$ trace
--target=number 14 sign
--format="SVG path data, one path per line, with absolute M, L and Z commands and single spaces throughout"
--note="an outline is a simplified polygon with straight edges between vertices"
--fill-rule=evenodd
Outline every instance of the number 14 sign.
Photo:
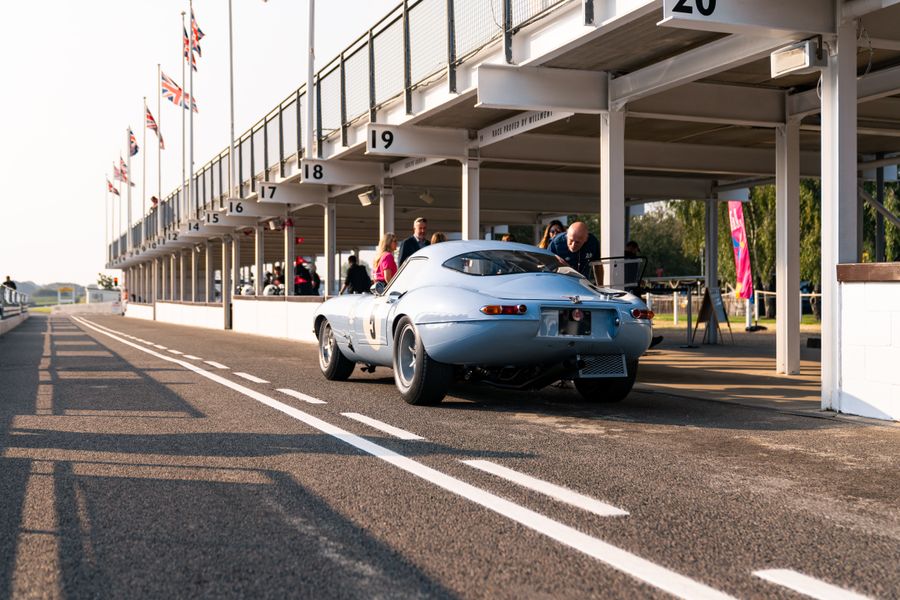
M 835 13 L 832 0 L 664 0 L 663 20 L 658 25 L 715 32 L 778 36 L 793 32 L 815 34 L 835 33 Z

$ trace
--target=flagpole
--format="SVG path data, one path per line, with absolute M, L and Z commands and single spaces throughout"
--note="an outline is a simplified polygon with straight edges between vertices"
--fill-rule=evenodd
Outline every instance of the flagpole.
M 105 182 L 106 184 L 105 205 L 105 213 L 104 217 L 105 233 L 105 242 L 106 264 L 109 264 L 110 260 L 109 233 L 110 225 L 109 202 L 109 179 L 107 175 Z
M 189 104 L 188 108 L 190 132 L 189 145 L 189 170 L 188 191 L 189 207 L 193 208 L 195 218 L 198 207 L 197 199 L 194 198 L 193 182 L 194 164 L 194 144 L 193 113 L 194 96 L 193 87 L 193 72 L 195 35 L 194 31 L 195 19 L 193 12 L 193 0 L 189 0 L 189 6 L 191 14 L 191 23 L 192 29 L 189 35 L 189 58 L 190 62 L 189 81 L 190 88 L 189 93 Z
M 162 235 L 162 206 L 161 183 L 161 146 L 162 148 L 161 136 L 161 67 L 158 62 L 158 71 L 157 82 L 158 86 L 157 97 L 157 118 L 158 152 L 158 164 L 157 177 L 158 181 L 157 200 L 158 198 L 156 215 L 157 221 L 157 235 Z
M 314 47 L 315 25 L 315 0 L 308 0 L 308 6 L 309 10 L 308 19 L 308 64 L 306 94 L 307 98 L 306 125 L 306 147 L 304 151 L 304 157 L 308 159 L 314 158 L 313 150 L 314 136 L 314 102 L 315 96 L 314 81 L 315 52 Z
M 234 175 L 236 174 L 234 157 L 235 157 L 234 109 L 234 79 L 233 56 L 233 36 L 232 13 L 232 0 L 228 0 L 229 53 L 229 82 L 230 104 L 230 123 L 228 177 L 229 191 L 225 198 L 235 197 L 235 190 Z
M 146 120 L 147 106 L 146 97 L 143 97 L 143 103 L 144 111 L 143 118 L 144 124 L 142 140 L 144 150 L 142 158 L 142 244 L 145 244 L 148 232 L 147 223 L 146 198 L 146 160 L 147 154 L 146 135 L 147 127 Z
M 185 171 L 186 149 L 186 131 L 184 110 L 182 110 L 182 192 L 179 199 L 179 213 L 177 219 L 179 224 L 181 220 L 181 208 L 185 200 L 185 189 L 186 175 Z M 183 93 L 185 81 L 185 62 L 190 60 L 190 49 L 188 48 L 187 56 L 183 56 L 182 65 L 182 77 L 181 81 L 182 93 L 182 109 L 184 106 L 184 100 Z M 185 12 L 181 11 L 183 30 L 183 35 L 186 30 L 185 21 Z M 184 45 L 182 41 L 182 46 Z
M 126 182 L 127 192 L 127 200 L 128 204 L 127 209 L 127 228 L 126 233 L 127 247 L 130 251 L 133 247 L 132 230 L 131 226 L 132 222 L 132 206 L 131 183 L 131 138 L 130 140 L 131 132 L 130 127 L 126 129 L 126 155 L 129 157 L 126 162 L 127 170 Z

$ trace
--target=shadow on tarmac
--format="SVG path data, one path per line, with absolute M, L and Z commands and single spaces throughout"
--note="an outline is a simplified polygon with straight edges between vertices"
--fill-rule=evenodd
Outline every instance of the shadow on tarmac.
M 33 318 L 0 340 L 0 582 L 0 597 L 42 595 L 107 598 L 174 597 L 426 597 L 450 598 L 454 595 L 389 546 L 343 515 L 288 473 L 270 469 L 238 468 L 220 457 L 240 459 L 282 453 L 359 453 L 326 436 L 237 433 L 122 434 L 82 430 L 89 426 L 130 427 L 139 411 L 185 413 L 196 418 L 204 415 L 164 385 L 143 373 L 124 384 L 145 386 L 141 402 L 126 402 L 115 376 L 106 376 L 109 371 L 124 370 L 125 361 L 119 356 L 56 357 L 44 353 L 44 334 L 60 325 L 67 340 L 78 339 L 67 319 Z M 216 459 L 199 467 L 183 462 L 160 464 L 159 455 Z M 59 429 L 14 426 L 15 419 L 52 419 Z M 66 410 L 99 411 L 113 419 L 87 420 L 78 412 L 70 422 Z M 81 380 L 58 379 L 65 371 L 90 374 Z M 423 454 L 451 450 L 428 444 L 419 448 Z M 69 388 L 81 385 L 91 386 L 80 395 Z M 107 414 L 119 409 L 126 420 Z

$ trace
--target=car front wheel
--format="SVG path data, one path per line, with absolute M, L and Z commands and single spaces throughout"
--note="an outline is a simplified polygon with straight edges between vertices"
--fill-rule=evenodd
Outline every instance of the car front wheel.
M 444 398 L 452 380 L 453 374 L 453 366 L 434 361 L 426 352 L 413 323 L 408 317 L 403 317 L 398 324 L 394 338 L 393 363 L 395 383 L 403 398 L 407 403 L 415 405 L 436 405 Z
M 591 402 L 606 403 L 620 402 L 628 396 L 635 382 L 637 372 L 638 360 L 627 361 L 627 376 L 618 378 L 597 378 L 575 379 L 574 385 L 583 398 Z
M 352 373 L 356 364 L 344 356 L 340 350 L 334 336 L 332 328 L 327 319 L 321 322 L 319 329 L 319 362 L 321 371 L 328 380 L 342 381 L 347 379 Z

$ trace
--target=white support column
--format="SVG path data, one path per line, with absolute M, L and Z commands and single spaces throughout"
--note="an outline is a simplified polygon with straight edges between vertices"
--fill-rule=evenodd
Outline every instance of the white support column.
M 336 294 L 335 284 L 339 279 L 335 271 L 336 237 L 336 206 L 333 201 L 329 201 L 324 208 L 324 243 L 325 265 L 325 272 L 323 277 L 321 277 L 323 284 L 323 295 L 327 297 Z
M 822 381 L 822 408 L 840 410 L 841 370 L 841 302 L 840 289 L 836 276 L 836 266 L 841 263 L 857 261 L 857 70 L 856 21 L 850 21 L 840 25 L 829 59 L 829 66 L 823 71 L 822 84 L 821 141 L 822 155 L 822 220 L 821 224 L 822 330 L 821 373 Z M 835 1 L 838 11 L 843 3 Z
M 152 284 L 151 288 L 153 311 L 153 319 L 156 320 L 156 307 L 159 296 L 159 285 L 160 281 L 159 268 L 160 262 L 158 258 L 153 258 L 151 263 L 152 279 Z
M 184 302 L 186 298 L 185 273 L 186 274 L 184 250 L 178 252 L 178 271 L 179 293 L 179 301 Z
M 234 287 L 233 272 L 232 273 L 233 264 L 231 260 L 234 244 L 230 236 L 223 236 L 222 245 L 221 278 L 221 296 L 223 308 L 223 325 L 224 329 L 231 329 L 232 325 L 231 320 L 231 294 Z
M 379 208 L 379 241 L 386 232 L 395 232 L 395 207 L 393 186 L 391 180 L 386 179 L 382 187 Z
M 295 245 L 296 233 L 296 228 L 290 219 L 283 229 L 284 239 L 283 282 L 285 295 L 290 296 L 294 295 L 294 270 L 296 243 Z
M 160 288 L 159 299 L 161 301 L 166 301 L 168 298 L 168 268 L 166 258 L 167 257 L 163 256 L 158 259 L 159 263 Z
M 231 288 L 230 293 L 233 293 L 234 289 L 240 284 L 241 258 L 241 244 L 242 240 L 241 235 L 244 235 L 240 232 L 233 236 L 231 246 Z
M 198 280 L 199 275 L 198 268 L 198 254 L 199 246 L 191 246 L 189 251 L 190 253 L 190 277 L 191 281 L 190 290 L 190 298 L 191 302 L 197 302 Z
M 215 286 L 214 267 L 212 258 L 213 244 L 211 240 L 207 240 L 205 246 L 204 259 L 204 263 L 205 285 L 204 283 L 205 295 L 204 293 L 206 303 L 213 303 L 215 300 Z
M 707 287 L 718 288 L 718 247 L 719 243 L 718 232 L 718 214 L 720 198 L 706 199 L 705 218 L 704 275 Z M 718 344 L 718 324 L 715 311 L 711 311 L 707 328 L 706 339 L 709 344 Z M 725 199 L 738 199 L 738 195 L 749 192 L 745 190 L 739 190 L 734 192 L 728 192 Z
M 791 119 L 784 125 L 776 128 L 776 344 L 776 372 L 791 375 L 800 374 L 800 267 L 799 256 L 800 252 L 799 169 L 799 134 L 800 120 Z
M 177 300 L 176 275 L 176 255 L 172 254 L 169 259 L 170 265 L 169 273 L 170 285 L 170 295 L 169 300 L 173 302 Z
M 624 168 L 624 140 L 625 112 L 621 110 L 612 110 L 601 114 L 601 155 L 600 178 L 600 222 L 601 226 L 600 249 L 601 257 L 622 256 L 624 252 L 625 207 L 624 190 L 625 177 Z M 604 279 L 607 284 L 621 287 L 624 283 L 624 269 L 608 269 Z
M 480 162 L 479 149 L 469 150 L 468 158 L 462 164 L 462 240 L 473 240 L 481 238 L 480 225 Z
M 256 296 L 261 296 L 263 291 L 264 275 L 264 240 L 265 230 L 264 226 L 259 224 L 255 227 L 254 246 L 255 273 L 254 282 L 254 289 Z

